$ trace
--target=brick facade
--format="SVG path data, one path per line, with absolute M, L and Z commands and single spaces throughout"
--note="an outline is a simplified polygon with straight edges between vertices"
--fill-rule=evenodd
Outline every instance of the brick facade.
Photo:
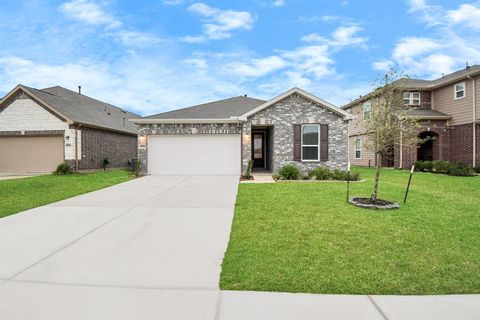
M 82 136 L 81 147 L 82 152 L 81 157 L 78 162 L 78 170 L 98 169 L 102 168 L 104 158 L 108 158 L 110 163 L 108 167 L 128 167 L 130 158 L 131 159 L 137 158 L 137 136 L 107 131 L 85 127 L 81 127 Z M 75 160 L 69 160 L 70 165 L 75 168 Z
M 472 164 L 473 158 L 473 124 L 464 124 L 450 127 L 449 132 L 450 146 L 448 156 L 449 161 L 455 162 L 459 162 L 467 164 Z

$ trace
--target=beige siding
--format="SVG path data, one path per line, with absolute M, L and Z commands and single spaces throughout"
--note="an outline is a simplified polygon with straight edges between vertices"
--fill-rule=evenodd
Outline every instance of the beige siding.
M 437 89 L 432 92 L 432 109 L 451 115 L 453 117 L 449 122 L 450 125 L 457 125 L 469 123 L 472 123 L 473 119 L 473 80 L 466 79 Z M 454 84 L 465 82 L 466 86 L 466 94 L 464 98 L 460 99 L 454 99 Z M 478 84 L 476 86 L 478 90 Z
M 480 121 L 480 76 L 475 77 L 476 86 L 475 84 L 476 90 L 476 120 L 479 121 Z
M 366 135 L 358 135 L 354 136 L 350 136 L 349 139 L 349 160 L 351 164 L 351 165 L 368 166 L 369 164 L 373 166 L 375 162 L 375 157 L 373 152 L 369 150 L 367 150 L 366 145 L 365 138 L 366 140 Z M 355 155 L 355 139 L 360 136 L 362 143 L 362 149 L 361 158 L 356 160 Z
M 354 106 L 348 109 L 348 110 L 354 117 L 354 119 L 350 121 L 349 126 L 349 135 L 356 135 L 365 133 L 365 121 L 363 118 L 363 103 Z

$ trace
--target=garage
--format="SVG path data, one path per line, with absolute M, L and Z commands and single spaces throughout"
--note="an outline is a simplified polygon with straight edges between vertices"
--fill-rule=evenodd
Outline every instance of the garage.
M 52 172 L 56 169 L 57 165 L 64 161 L 64 157 L 63 136 L 18 136 L 0 137 L 0 172 L 7 173 L 33 173 Z
M 199 134 L 197 135 L 148 135 L 148 168 L 149 174 L 178 175 L 230 174 L 235 175 L 239 175 L 241 170 L 241 144 L 240 134 Z

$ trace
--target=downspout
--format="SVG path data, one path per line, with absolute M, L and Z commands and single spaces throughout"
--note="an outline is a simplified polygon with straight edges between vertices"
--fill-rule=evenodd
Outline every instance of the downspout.
M 475 168 L 476 164 L 476 80 L 469 75 L 467 78 L 472 80 L 473 89 L 472 91 L 473 97 L 472 101 L 473 101 L 472 105 L 472 109 L 473 121 L 472 120 L 473 129 L 472 133 L 473 137 L 473 142 L 472 146 L 473 154 L 473 165 Z
M 82 124 L 79 124 L 75 125 L 75 172 L 78 173 L 78 139 L 78 129 L 81 125 Z

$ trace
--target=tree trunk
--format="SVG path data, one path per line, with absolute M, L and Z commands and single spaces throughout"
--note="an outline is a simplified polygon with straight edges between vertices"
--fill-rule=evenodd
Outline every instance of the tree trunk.
M 378 153 L 376 153 L 376 172 L 375 176 L 374 187 L 373 192 L 371 196 L 371 200 L 375 205 L 378 197 L 378 189 L 380 172 L 381 164 L 380 154 Z

